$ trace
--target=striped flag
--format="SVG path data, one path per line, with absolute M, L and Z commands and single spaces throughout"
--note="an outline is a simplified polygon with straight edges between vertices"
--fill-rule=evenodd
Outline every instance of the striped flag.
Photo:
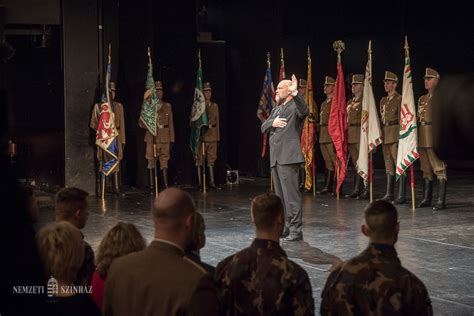
M 272 79 L 270 63 L 270 57 L 268 53 L 267 63 L 267 67 L 266 71 L 261 95 L 257 111 L 257 116 L 262 123 L 268 118 L 272 110 L 275 105 L 275 92 L 274 85 Z M 261 157 L 265 156 L 268 139 L 267 133 L 263 133 Z

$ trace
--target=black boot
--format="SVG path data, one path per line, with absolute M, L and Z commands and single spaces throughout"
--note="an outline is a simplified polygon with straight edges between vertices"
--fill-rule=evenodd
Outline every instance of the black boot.
M 215 190 L 219 190 L 221 188 L 218 188 L 215 184 L 214 170 L 214 166 L 208 166 L 209 170 L 209 186 L 210 188 Z
M 99 197 L 103 198 L 102 197 L 102 191 L 104 192 L 104 196 L 105 198 L 106 188 L 106 178 L 107 178 L 105 174 L 101 172 L 100 173 L 100 178 L 99 193 Z
M 168 175 L 167 170 L 169 169 L 166 168 L 162 169 L 162 171 L 163 181 L 165 189 L 168 188 Z
M 362 179 L 357 173 L 355 173 L 354 178 L 354 186 L 352 194 L 345 196 L 348 197 L 354 198 L 358 197 L 360 189 L 360 186 Z
M 420 208 L 431 206 L 432 197 L 433 185 L 433 181 L 427 180 L 429 179 L 424 179 L 424 183 L 423 187 L 424 195 L 423 200 L 419 203 L 417 207 Z
M 113 191 L 114 195 L 118 196 L 123 197 L 124 195 L 120 190 L 119 173 L 117 172 L 116 171 L 113 175 L 112 181 L 113 183 Z
M 367 184 L 365 183 L 364 182 L 363 187 L 360 193 L 357 197 L 358 200 L 367 200 L 369 197 L 369 193 L 367 188 Z M 362 177 L 361 180 L 362 181 L 363 181 Z
M 202 190 L 202 168 L 201 166 L 197 166 L 198 183 L 198 190 Z
M 397 204 L 404 204 L 406 201 L 406 179 L 407 179 L 406 175 L 401 175 L 399 179 L 399 188 L 398 197 L 395 199 L 394 203 Z
M 443 179 L 439 181 L 439 191 L 438 200 L 434 207 L 433 208 L 434 210 L 438 210 L 445 209 L 446 190 L 447 184 L 447 180 Z
M 96 192 L 95 190 L 96 197 L 101 197 L 101 188 L 102 172 L 97 172 L 96 177 Z
M 322 190 L 317 193 L 321 194 L 329 194 L 333 192 L 333 183 L 334 171 L 326 170 L 325 186 Z
M 394 192 L 395 176 L 393 175 L 387 174 L 387 188 L 386 195 L 382 198 L 378 200 L 383 200 L 392 203 L 394 199 Z
M 154 190 L 155 185 L 154 174 L 154 169 L 148 169 L 148 177 L 150 193 L 152 195 L 156 194 L 155 193 L 155 188 Z

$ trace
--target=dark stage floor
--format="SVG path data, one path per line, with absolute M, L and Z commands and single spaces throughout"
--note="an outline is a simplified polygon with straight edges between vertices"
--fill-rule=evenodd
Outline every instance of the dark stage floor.
M 399 240 L 396 246 L 403 265 L 417 275 L 428 288 L 436 315 L 474 315 L 474 225 L 474 174 L 462 174 L 451 172 L 447 197 L 448 209 L 435 212 L 430 208 L 411 210 L 411 202 L 398 208 L 401 225 Z M 290 257 L 305 268 L 311 279 L 316 305 L 316 311 L 319 311 L 321 290 L 329 273 L 331 254 L 345 260 L 357 254 L 367 246 L 367 239 L 359 232 L 363 217 L 363 210 L 368 202 L 342 198 L 338 201 L 334 197 L 304 194 L 304 242 L 291 242 L 283 245 Z M 239 185 L 220 192 L 210 192 L 205 195 L 197 192 L 192 193 L 206 221 L 207 244 L 202 253 L 203 260 L 214 265 L 227 256 L 249 245 L 254 235 L 249 213 L 250 200 L 254 195 L 268 190 L 268 179 L 248 179 L 244 178 Z M 125 198 L 107 197 L 104 210 L 99 199 L 90 198 L 91 212 L 88 224 L 83 231 L 86 239 L 96 249 L 106 231 L 118 221 L 132 222 L 137 225 L 149 242 L 153 237 L 153 228 L 150 213 L 153 198 L 137 191 L 130 191 Z M 42 211 L 41 224 L 53 219 L 53 212 L 47 196 L 42 199 Z M 377 173 L 377 189 L 374 197 L 382 197 L 385 186 L 384 174 Z M 417 189 L 417 198 L 421 199 L 421 184 Z M 437 197 L 436 185 L 433 198 Z

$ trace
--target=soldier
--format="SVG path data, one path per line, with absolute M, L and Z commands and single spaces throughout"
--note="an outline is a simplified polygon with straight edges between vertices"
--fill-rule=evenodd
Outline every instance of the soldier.
M 347 196 L 359 199 L 366 199 L 368 194 L 366 186 L 364 185 L 361 192 L 361 183 L 363 183 L 363 179 L 357 173 L 357 164 L 359 153 L 361 123 L 362 101 L 362 97 L 364 85 L 364 76 L 361 74 L 356 74 L 352 76 L 351 87 L 353 96 L 347 104 L 348 124 L 348 149 L 355 169 L 354 180 L 354 188 L 353 193 Z
M 418 118 L 419 122 L 418 141 L 418 146 L 420 154 L 421 169 L 423 173 L 424 183 L 424 197 L 418 207 L 422 207 L 431 206 L 432 193 L 433 187 L 433 172 L 439 181 L 439 191 L 438 200 L 433 210 L 445 209 L 446 188 L 447 180 L 446 163 L 440 160 L 433 150 L 432 127 L 432 97 L 440 78 L 439 73 L 435 70 L 430 68 L 426 68 L 424 79 L 425 89 L 429 92 L 418 99 Z
M 215 276 L 221 315 L 314 315 L 314 303 L 311 284 L 305 270 L 290 259 L 279 244 L 279 238 L 283 231 L 285 224 L 283 205 L 279 197 L 272 193 L 265 193 L 253 198 L 251 205 L 251 217 L 256 229 L 256 237 L 250 246 L 225 259 L 218 264 Z
M 156 154 L 154 151 L 154 141 L 153 136 L 147 129 L 145 134 L 144 141 L 146 144 L 146 154 L 145 156 L 148 162 L 147 166 L 151 193 L 154 194 L 154 179 L 153 172 L 155 168 L 155 157 L 159 158 L 160 166 L 160 170 L 162 171 L 163 181 L 165 188 L 168 188 L 168 162 L 170 158 L 170 144 L 172 145 L 175 141 L 175 136 L 173 120 L 172 106 L 163 100 L 163 86 L 161 81 L 156 81 L 155 86 L 158 96 L 161 101 L 161 107 L 157 109 L 157 135 L 155 136 L 156 148 Z M 146 129 L 146 127 L 139 118 L 139 126 Z M 151 92 L 147 91 L 145 94 L 145 99 L 150 96 Z
M 319 114 L 317 110 L 317 105 L 315 101 L 316 100 L 313 100 L 314 110 L 314 112 L 310 112 L 308 115 L 308 120 L 310 123 L 314 123 L 318 122 L 319 118 Z M 299 85 L 298 92 L 306 101 L 306 91 L 307 81 L 303 79 L 299 79 Z M 300 183 L 299 186 L 300 190 L 304 188 L 305 182 L 305 165 L 304 163 L 300 165 L 299 175 L 300 179 Z M 317 138 L 315 133 L 314 138 L 314 142 L 316 143 Z M 315 132 L 316 134 L 316 129 Z
M 217 149 L 220 138 L 219 112 L 219 108 L 217 104 L 211 101 L 212 93 L 211 85 L 208 81 L 203 84 L 203 92 L 205 99 L 209 125 L 207 131 L 204 132 L 202 138 L 204 145 L 205 158 L 209 169 L 209 173 L 210 181 L 209 186 L 213 189 L 218 189 L 215 184 L 214 167 L 217 156 Z M 202 141 L 200 142 L 196 161 L 196 165 L 198 173 L 199 186 L 203 185 L 201 180 L 202 172 L 201 168 L 203 165 Z
M 120 162 L 123 158 L 123 150 L 125 146 L 126 141 L 125 134 L 125 127 L 124 112 L 123 105 L 119 102 L 115 102 L 116 90 L 116 86 L 115 82 L 110 82 L 109 86 L 111 91 L 110 95 L 112 103 L 112 110 L 114 114 L 115 121 L 115 125 L 118 133 L 118 139 L 117 143 L 118 147 L 118 160 L 119 162 L 115 168 L 111 171 L 113 183 L 113 191 L 115 195 L 121 196 L 123 195 L 120 190 L 120 184 L 118 174 L 120 170 Z M 97 130 L 98 126 L 100 111 L 100 103 L 96 103 L 93 109 L 90 122 L 90 128 Z M 106 177 L 102 173 L 102 168 L 104 163 L 109 160 L 109 155 L 101 149 L 97 147 L 97 158 L 99 162 L 99 173 L 102 175 L 99 177 Z M 100 184 L 97 188 L 100 189 Z
M 324 92 L 326 96 L 326 100 L 321 104 L 320 114 L 319 139 L 320 146 L 323 158 L 325 162 L 326 168 L 325 185 L 323 189 L 317 192 L 321 194 L 332 193 L 333 191 L 333 182 L 335 166 L 335 155 L 333 143 L 328 131 L 328 124 L 335 82 L 334 78 L 327 76 L 326 75 L 324 85 Z
M 377 201 L 370 204 L 365 211 L 365 222 L 361 229 L 363 234 L 369 238 L 369 246 L 359 255 L 343 263 L 329 275 L 321 295 L 322 299 L 320 313 L 324 315 L 433 315 L 430 298 L 424 284 L 413 274 L 402 266 L 394 245 L 398 239 L 399 227 L 397 210 L 392 204 L 385 201 Z
M 398 78 L 393 72 L 385 71 L 384 84 L 384 88 L 387 95 L 381 99 L 380 104 L 381 121 L 383 126 L 382 132 L 383 136 L 383 142 L 382 147 L 387 177 L 387 186 L 386 193 L 382 200 L 393 202 L 394 198 L 395 172 L 395 167 L 397 158 L 399 135 L 399 124 L 401 101 L 402 97 L 396 90 Z M 397 202 L 404 203 L 406 178 L 405 176 L 400 178 L 400 183 L 399 198 L 403 198 L 403 202 L 397 198 Z

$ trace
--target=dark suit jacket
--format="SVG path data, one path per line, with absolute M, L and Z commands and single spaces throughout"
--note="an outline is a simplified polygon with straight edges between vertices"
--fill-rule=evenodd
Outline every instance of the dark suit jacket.
M 305 117 L 308 115 L 308 108 L 303 98 L 298 94 L 290 101 L 283 105 L 273 108 L 269 118 L 262 124 L 261 129 L 262 133 L 270 132 L 270 161 L 271 167 L 275 166 L 277 162 L 282 165 L 301 163 L 305 161 L 301 150 L 301 132 Z M 272 127 L 273 121 L 277 116 L 287 119 L 287 125 L 283 128 L 276 128 Z
M 183 251 L 174 245 L 159 241 L 153 241 L 148 248 L 142 251 L 130 254 L 115 260 L 112 265 L 107 276 L 104 295 L 104 315 L 217 315 L 218 309 L 216 291 L 212 277 L 203 268 L 184 256 Z

